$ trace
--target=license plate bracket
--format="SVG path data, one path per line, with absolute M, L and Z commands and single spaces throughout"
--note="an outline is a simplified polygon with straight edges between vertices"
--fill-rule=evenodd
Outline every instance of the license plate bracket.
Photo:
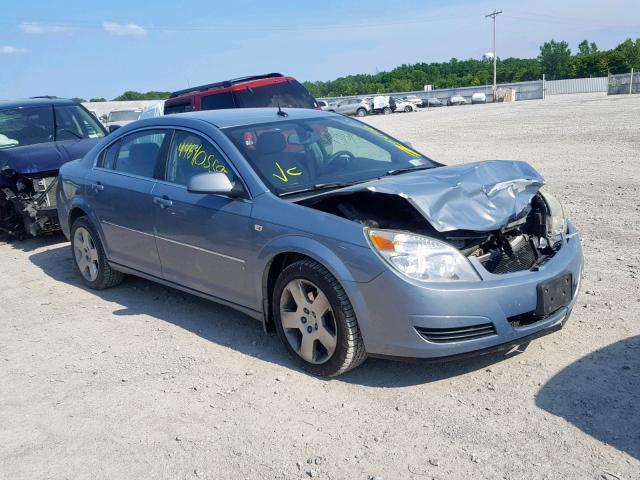
M 565 273 L 537 285 L 537 303 L 534 315 L 541 318 L 545 317 L 563 307 L 568 305 L 573 297 L 573 282 L 571 273 Z

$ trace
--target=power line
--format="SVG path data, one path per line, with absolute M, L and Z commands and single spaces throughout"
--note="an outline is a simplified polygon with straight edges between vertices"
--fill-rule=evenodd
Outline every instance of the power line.
M 496 47 L 496 17 L 503 12 L 502 10 L 498 11 L 494 9 L 492 13 L 486 15 L 485 18 L 492 18 L 493 24 L 493 100 L 495 103 L 496 95 L 497 82 L 496 79 L 496 68 L 497 64 Z

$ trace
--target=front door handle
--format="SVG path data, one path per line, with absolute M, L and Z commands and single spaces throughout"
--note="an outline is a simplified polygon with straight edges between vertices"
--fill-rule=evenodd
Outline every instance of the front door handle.
M 99 192 L 103 190 L 104 190 L 104 186 L 102 183 L 98 182 L 92 184 L 92 187 L 95 192 Z
M 160 206 L 162 209 L 170 207 L 174 204 L 171 200 L 166 197 L 154 197 L 153 199 L 153 203 Z

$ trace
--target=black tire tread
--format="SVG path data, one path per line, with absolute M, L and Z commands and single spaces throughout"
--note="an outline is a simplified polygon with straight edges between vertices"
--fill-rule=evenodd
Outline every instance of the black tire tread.
M 70 235 L 73 242 L 75 229 L 81 225 L 88 230 L 92 237 L 98 251 L 100 270 L 98 277 L 94 282 L 88 282 L 82 275 L 82 278 L 86 285 L 95 290 L 101 290 L 113 287 L 119 285 L 124 280 L 125 276 L 123 273 L 113 269 L 109 264 L 100 239 L 95 229 L 89 219 L 85 216 L 81 216 L 73 222 Z M 72 255 L 75 263 L 75 257 L 73 251 L 73 243 L 72 245 Z
M 358 324 L 354 310 L 347 295 L 339 281 L 320 263 L 312 259 L 304 259 L 293 263 L 284 269 L 281 274 L 290 269 L 295 270 L 299 270 L 304 267 L 313 270 L 327 282 L 331 285 L 337 295 L 341 310 L 344 316 L 346 327 L 346 339 L 347 349 L 345 357 L 341 365 L 333 372 L 327 375 L 331 377 L 340 375 L 361 365 L 367 359 L 367 354 Z

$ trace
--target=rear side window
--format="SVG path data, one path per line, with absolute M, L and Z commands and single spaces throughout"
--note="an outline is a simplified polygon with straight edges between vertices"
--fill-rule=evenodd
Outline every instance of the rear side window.
M 235 108 L 235 103 L 231 92 L 227 92 L 225 93 L 213 94 L 202 97 L 201 102 L 201 106 L 202 110 L 211 110 L 224 109 Z
M 245 89 L 234 92 L 236 99 L 237 106 L 245 108 L 262 107 L 303 108 L 308 108 L 313 109 L 317 106 L 314 98 L 305 87 L 294 80 L 279 83 Z
M 0 111 L 0 150 L 15 147 L 44 143 L 54 141 L 55 136 L 54 131 L 54 124 L 53 111 L 50 105 L 45 107 L 25 108 L 19 108 Z
M 161 156 L 162 146 L 167 134 L 166 130 L 145 130 L 147 131 L 133 133 L 125 137 L 109 147 L 101 154 L 99 165 L 104 168 L 149 178 L 156 178 L 161 165 L 159 161 Z
M 168 152 L 167 165 L 165 175 L 165 180 L 174 183 L 186 186 L 193 175 L 209 172 L 225 173 L 232 182 L 236 180 L 235 175 L 218 150 L 209 141 L 198 135 L 189 132 L 176 130 Z
M 164 111 L 164 115 L 172 114 L 183 113 L 192 111 L 192 105 L 191 100 L 187 100 L 168 103 L 170 102 L 165 102 Z

